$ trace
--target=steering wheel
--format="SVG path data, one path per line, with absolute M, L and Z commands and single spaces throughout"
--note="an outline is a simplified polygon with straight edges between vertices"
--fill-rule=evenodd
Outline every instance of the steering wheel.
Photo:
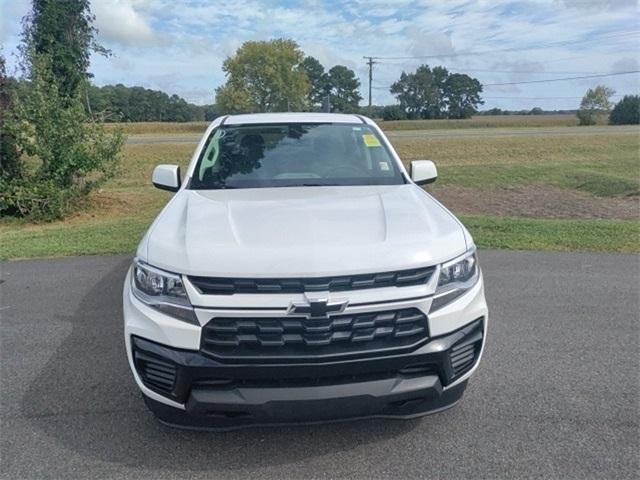
M 352 177 L 368 177 L 369 173 L 365 170 L 359 167 L 352 165 L 342 165 L 328 169 L 324 173 L 324 178 L 341 177 L 347 178 Z M 344 172 L 347 174 L 340 174 L 340 172 Z M 352 175 L 353 172 L 356 175 Z

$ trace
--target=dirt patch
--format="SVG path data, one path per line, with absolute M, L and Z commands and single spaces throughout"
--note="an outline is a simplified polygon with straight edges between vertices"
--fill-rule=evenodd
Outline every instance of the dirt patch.
M 485 190 L 456 186 L 445 186 L 433 188 L 431 192 L 435 197 L 456 214 L 468 214 L 536 218 L 577 219 L 640 219 L 640 197 L 605 198 L 574 190 L 563 189 L 546 185 L 525 185 L 495 190 Z

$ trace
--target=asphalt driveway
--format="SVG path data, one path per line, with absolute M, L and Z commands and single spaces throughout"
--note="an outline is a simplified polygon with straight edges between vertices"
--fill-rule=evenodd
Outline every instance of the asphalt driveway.
M 263 479 L 324 478 L 638 478 L 640 351 L 639 257 L 631 255 L 542 253 L 482 251 L 479 257 L 484 270 L 491 316 L 486 354 L 461 403 L 447 412 L 413 421 L 374 420 L 328 425 L 246 430 L 224 433 L 178 431 L 159 425 L 145 409 L 130 374 L 125 357 L 121 320 L 121 284 L 130 259 L 123 257 L 92 257 L 0 263 L 0 436 L 0 478 L 258 478 Z

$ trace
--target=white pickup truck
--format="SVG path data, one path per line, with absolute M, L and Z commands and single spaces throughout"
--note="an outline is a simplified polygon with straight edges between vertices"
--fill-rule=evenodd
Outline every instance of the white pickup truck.
M 482 278 L 472 237 L 458 219 L 419 186 L 436 180 L 436 166 L 430 161 L 413 161 L 408 172 L 387 139 L 372 120 L 358 115 L 309 113 L 280 113 L 225 116 L 214 120 L 202 138 L 182 179 L 178 166 L 159 165 L 152 174 L 155 186 L 176 192 L 143 237 L 125 282 L 123 294 L 126 351 L 133 375 L 149 408 L 161 422 L 184 427 L 221 429 L 260 424 L 309 422 L 368 417 L 409 418 L 450 408 L 461 398 L 468 380 L 478 365 L 484 346 L 488 315 Z

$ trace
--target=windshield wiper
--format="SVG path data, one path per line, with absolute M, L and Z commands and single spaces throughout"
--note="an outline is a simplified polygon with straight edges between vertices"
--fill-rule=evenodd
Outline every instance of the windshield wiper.
M 338 184 L 332 183 L 302 183 L 304 184 L 290 185 L 293 186 L 304 186 L 308 187 L 321 186 L 339 186 Z
M 208 184 L 204 186 L 204 188 L 209 189 L 235 189 L 239 187 L 227 185 L 225 182 L 213 182 L 215 183 Z

